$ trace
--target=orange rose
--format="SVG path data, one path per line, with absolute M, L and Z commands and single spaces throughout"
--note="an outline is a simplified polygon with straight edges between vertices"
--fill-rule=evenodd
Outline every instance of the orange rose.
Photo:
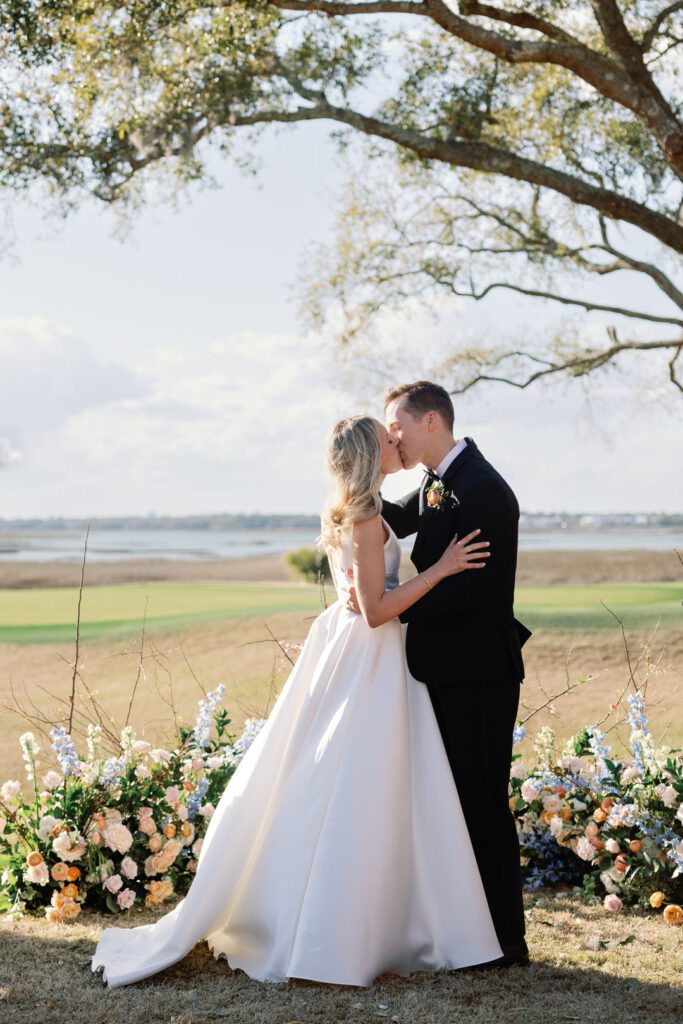
M 81 873 L 79 868 L 75 865 L 70 865 L 68 869 L 68 874 L 67 876 L 69 881 L 74 881 L 78 879 Z
M 599 838 L 595 837 L 590 837 L 590 840 L 589 840 L 596 850 L 600 851 L 604 848 L 604 844 Z
M 656 909 L 662 906 L 662 905 L 665 900 L 665 895 L 662 891 L 657 891 L 652 893 L 649 899 L 650 906 Z
M 163 830 L 164 835 L 168 838 L 173 838 L 176 834 L 176 827 L 173 823 L 169 823 Z
M 602 823 L 606 820 L 607 816 L 606 812 L 603 809 L 599 808 L 594 811 L 593 816 L 593 820 L 597 823 Z
M 559 814 L 562 820 L 566 821 L 570 819 L 572 813 L 570 807 L 565 806 L 560 809 Z
M 37 866 L 43 862 L 42 854 L 39 851 L 35 850 L 30 852 L 27 856 L 26 861 L 28 866 L 32 867 Z
M 600 806 L 605 812 L 609 813 L 612 809 L 616 800 L 613 797 L 609 796 L 603 799 Z
M 69 877 L 69 866 L 63 862 L 57 862 L 52 866 L 50 874 L 55 881 L 63 881 Z
M 636 839 L 629 842 L 629 850 L 634 853 L 639 853 L 642 849 L 642 840 Z
M 683 908 L 676 904 L 670 904 L 665 909 L 663 913 L 664 918 L 668 924 L 679 926 L 683 924 Z
M 71 883 L 63 887 L 62 892 L 63 896 L 68 899 L 75 900 L 78 895 L 78 888 L 75 884 Z
M 556 812 L 548 810 L 541 812 L 541 819 L 544 824 L 550 825 L 552 818 L 556 816 Z
M 426 494 L 427 503 L 430 507 L 434 507 L 440 504 L 441 496 L 439 492 L 435 489 L 429 489 Z

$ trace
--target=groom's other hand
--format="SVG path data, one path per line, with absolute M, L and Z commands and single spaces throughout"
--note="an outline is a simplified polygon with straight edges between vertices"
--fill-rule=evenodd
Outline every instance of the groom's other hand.
M 360 615 L 360 609 L 357 598 L 355 586 L 351 585 L 349 588 L 348 595 L 345 604 L 346 609 Z

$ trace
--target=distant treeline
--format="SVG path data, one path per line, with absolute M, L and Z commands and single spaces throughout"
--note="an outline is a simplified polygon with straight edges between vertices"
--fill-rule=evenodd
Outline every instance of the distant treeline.
M 77 518 L 63 517 L 15 519 L 0 519 L 0 530 L 71 530 L 84 529 L 90 521 L 93 528 L 112 530 L 132 530 L 187 529 L 212 531 L 237 530 L 319 530 L 320 522 L 319 515 L 225 514 L 182 516 L 150 515 L 143 516 Z M 567 513 L 522 513 L 520 519 L 522 530 L 590 530 L 657 527 L 662 528 L 683 528 L 683 514 L 665 513 L 658 514 L 628 513 L 613 514 Z
M 92 528 L 111 530 L 123 529 L 130 530 L 190 529 L 197 530 L 270 530 L 277 529 L 290 530 L 295 529 L 318 530 L 320 526 L 320 515 L 215 514 L 211 515 L 177 516 L 150 515 L 144 516 L 76 518 L 64 517 L 13 519 L 0 519 L 0 530 L 69 530 L 84 529 L 90 521 Z

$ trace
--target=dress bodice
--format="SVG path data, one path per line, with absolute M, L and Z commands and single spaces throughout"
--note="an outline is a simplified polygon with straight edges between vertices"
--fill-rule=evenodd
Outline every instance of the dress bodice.
M 347 592 L 353 580 L 353 552 L 352 533 L 349 527 L 344 533 L 342 540 L 341 548 L 336 551 L 332 566 L 337 592 Z M 385 583 L 385 590 L 393 589 L 399 585 L 399 568 L 401 557 L 401 550 L 399 540 L 394 532 L 386 521 L 382 520 L 388 531 L 389 535 L 384 545 Z

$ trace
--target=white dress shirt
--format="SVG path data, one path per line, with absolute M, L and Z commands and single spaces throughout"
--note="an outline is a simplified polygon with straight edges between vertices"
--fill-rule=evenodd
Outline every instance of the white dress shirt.
M 466 448 L 467 444 L 466 440 L 463 438 L 452 447 L 434 470 L 435 474 L 442 479 L 446 471 L 457 456 Z

